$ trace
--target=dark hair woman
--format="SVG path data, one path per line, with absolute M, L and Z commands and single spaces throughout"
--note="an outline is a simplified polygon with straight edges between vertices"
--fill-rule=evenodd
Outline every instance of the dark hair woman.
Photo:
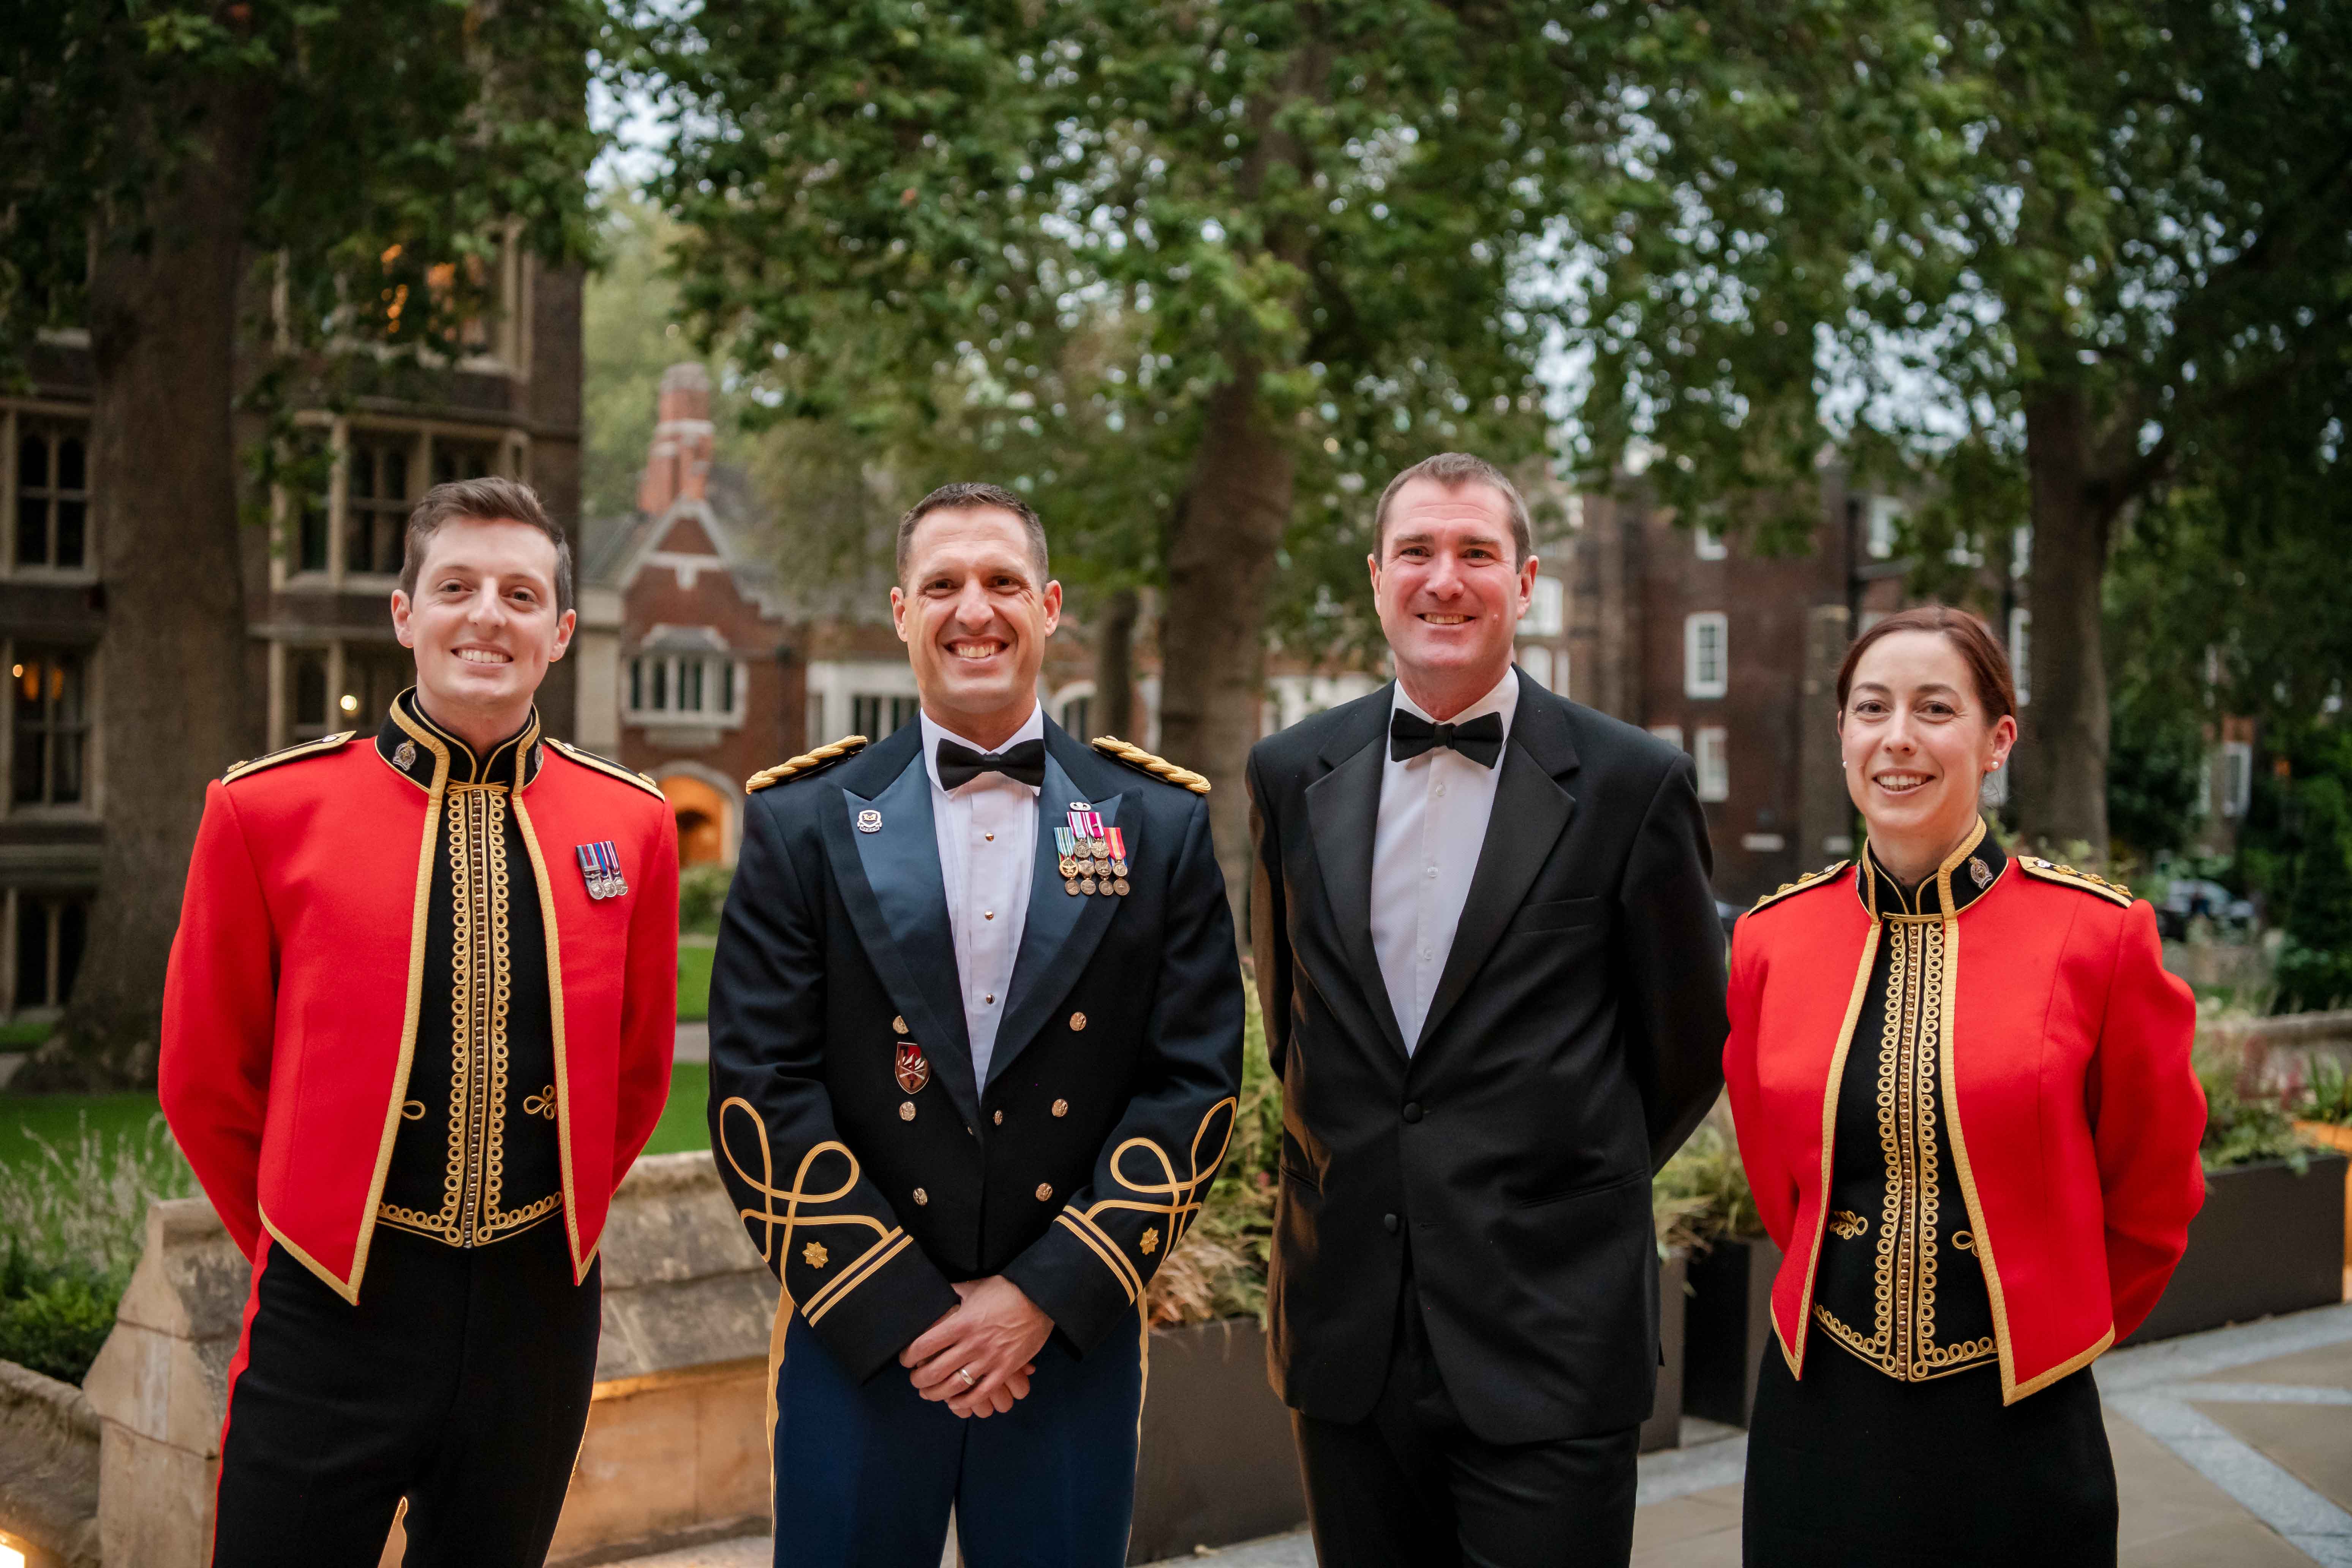
M 1853 643 L 1839 673 L 1837 722 L 1845 783 L 1868 831 L 1864 854 L 1769 895 L 1738 923 L 1732 951 L 1726 1071 L 1743 1157 L 1765 1226 L 1785 1252 L 1771 1311 L 1782 1355 L 1767 1358 L 1752 1418 L 1745 1502 L 1745 1559 L 1749 1565 L 2113 1564 L 2116 1550 L 2116 1490 L 2090 1363 L 2147 1316 L 2178 1261 L 2203 1190 L 2198 1149 L 2206 1108 L 2189 1061 L 2195 1005 L 2187 986 L 2164 972 L 2152 909 L 2120 887 L 2034 857 L 2006 857 L 1979 813 L 1979 789 L 2015 744 L 2014 685 L 2002 650 L 1972 615 L 1929 605 L 1881 619 Z

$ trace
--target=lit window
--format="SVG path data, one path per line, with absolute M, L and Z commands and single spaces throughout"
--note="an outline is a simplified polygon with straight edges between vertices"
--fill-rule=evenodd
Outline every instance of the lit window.
M 1727 690 L 1727 616 L 1721 612 L 1706 612 L 1690 615 L 1685 621 L 1685 695 L 1696 698 L 1720 698 Z
M 1728 799 L 1730 792 L 1728 774 L 1727 731 L 1721 727 L 1701 726 L 1695 731 L 1695 755 L 1698 797 L 1704 802 L 1721 802 Z
M 1565 629 L 1565 584 L 1559 578 L 1538 574 L 1534 581 L 1528 612 L 1521 619 L 1518 629 L 1522 635 L 1543 637 L 1559 636 Z
M 12 667 L 11 699 L 14 735 L 11 801 L 16 806 L 71 805 L 84 802 L 87 783 L 85 766 L 89 719 L 86 705 L 84 658 L 78 650 L 17 648 Z

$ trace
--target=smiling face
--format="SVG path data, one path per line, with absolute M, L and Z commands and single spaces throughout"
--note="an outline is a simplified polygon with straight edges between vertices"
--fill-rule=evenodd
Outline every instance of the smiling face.
M 415 653 L 419 699 L 430 717 L 475 745 L 497 742 L 521 727 L 549 665 L 562 656 L 572 636 L 576 613 L 556 609 L 557 547 L 545 532 L 520 521 L 455 519 L 436 530 L 426 545 L 414 598 L 395 590 L 391 605 L 398 640 Z
M 1473 481 L 1451 487 L 1433 479 L 1416 478 L 1393 496 L 1380 552 L 1369 561 L 1378 613 L 1405 691 L 1442 721 L 1491 690 L 1512 662 L 1517 625 L 1528 609 L 1538 563 L 1533 555 L 1517 562 L 1507 499 L 1491 486 Z
M 1932 868 L 1974 827 L 1983 777 L 2006 757 L 2017 735 L 2013 716 L 1994 715 L 1984 700 L 1958 647 L 1940 631 L 1909 630 L 1885 635 L 1866 648 L 1855 667 L 1845 706 L 1839 717 L 1841 756 L 1849 793 L 1889 868 L 1905 874 L 1897 859 Z
M 909 539 L 905 582 L 891 592 L 897 632 L 908 647 L 924 710 L 935 722 L 985 747 L 995 748 L 1026 721 L 1036 700 L 1036 683 L 1046 641 L 1057 626 L 1062 596 L 1060 584 L 1041 579 L 1022 519 L 998 507 L 941 508 L 921 517 Z

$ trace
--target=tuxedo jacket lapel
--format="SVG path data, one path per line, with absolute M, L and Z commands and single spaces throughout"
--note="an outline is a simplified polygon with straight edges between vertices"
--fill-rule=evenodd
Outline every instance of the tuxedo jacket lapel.
M 1370 722 L 1337 735 L 1321 758 L 1331 769 L 1305 790 L 1316 859 L 1339 940 L 1367 1006 L 1394 1049 L 1402 1057 L 1406 1049 L 1371 940 L 1370 916 L 1373 858 L 1384 760 L 1388 702 L 1366 702 Z
M 824 834 L 840 889 L 866 952 L 892 999 L 899 1003 L 918 1042 L 968 1125 L 978 1125 L 979 1103 L 931 805 L 931 791 L 916 725 L 917 737 L 908 761 L 884 790 L 868 800 L 844 787 L 842 813 L 828 822 Z M 880 826 L 874 833 L 856 831 L 856 821 L 868 809 L 879 813 Z M 876 1041 L 877 1071 L 888 1068 L 887 1041 Z
M 994 1081 L 1035 1035 L 1086 968 L 1122 901 L 1120 898 L 1069 894 L 1059 870 L 1055 830 L 1076 802 L 1087 801 L 1089 808 L 1099 812 L 1106 828 L 1116 826 L 1122 796 L 1115 792 L 1097 801 L 1073 779 L 1061 752 L 1080 752 L 1066 761 L 1085 768 L 1082 749 L 1048 721 L 1045 776 L 1038 802 L 1039 814 L 1031 890 L 1023 936 L 1009 990 L 1008 1004 L 991 1059 L 990 1080 Z
M 1559 781 L 1573 773 L 1579 763 L 1558 699 L 1523 680 L 1517 708 L 1506 743 L 1488 825 L 1452 946 L 1415 1050 L 1435 1038 L 1439 1027 L 1493 952 L 1573 815 L 1576 801 Z

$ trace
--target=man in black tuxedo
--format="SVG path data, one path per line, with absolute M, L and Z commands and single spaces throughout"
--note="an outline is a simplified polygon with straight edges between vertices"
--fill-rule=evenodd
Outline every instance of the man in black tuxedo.
M 1716 1099 L 1726 1026 L 1722 937 L 1709 884 L 1710 851 L 1688 757 L 1642 731 L 1549 693 L 1513 668 L 1514 637 L 1537 574 L 1525 504 L 1505 475 L 1479 458 L 1446 453 L 1401 473 L 1381 500 L 1370 578 L 1399 680 L 1258 742 L 1248 762 L 1255 846 L 1251 937 L 1272 1063 L 1285 1088 L 1282 1166 L 1269 1300 L 1271 1377 L 1293 1414 L 1318 1554 L 1327 1567 L 1625 1563 L 1631 1552 L 1638 1430 L 1654 1397 L 1658 1289 L 1648 1184 Z

